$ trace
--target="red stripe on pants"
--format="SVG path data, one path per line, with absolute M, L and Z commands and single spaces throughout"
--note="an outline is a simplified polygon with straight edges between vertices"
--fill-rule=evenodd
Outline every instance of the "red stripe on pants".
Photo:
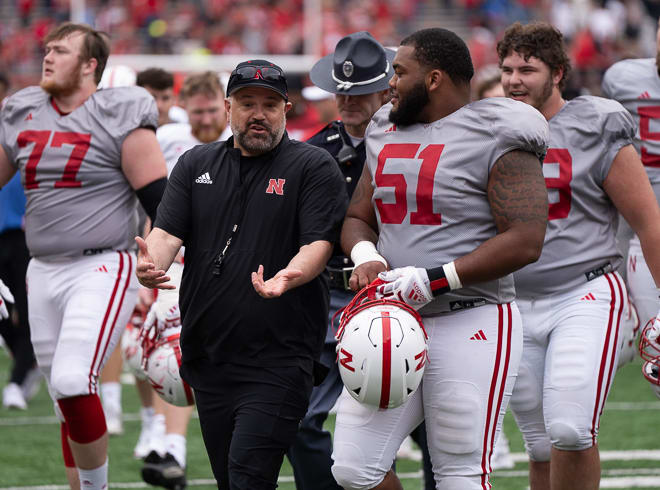
M 503 321 L 503 310 L 502 305 L 498 304 L 498 339 L 496 356 L 488 400 L 486 424 L 482 454 L 482 488 L 486 490 L 490 487 L 487 476 L 487 460 L 489 437 L 489 433 L 491 425 L 491 419 L 493 403 L 497 383 L 498 379 L 502 347 Z
M 114 317 L 102 354 L 99 359 L 99 363 L 102 363 L 113 335 L 113 333 L 116 327 L 118 317 L 121 311 L 127 290 L 130 284 L 131 279 L 132 275 L 132 258 L 130 253 L 126 253 L 127 259 L 128 264 L 125 284 L 119 299 L 119 303 L 116 309 Z
M 100 333 L 98 337 L 94 355 L 90 368 L 89 379 L 89 394 L 95 393 L 94 389 L 95 367 L 97 360 L 107 321 L 110 315 L 115 298 L 120 282 L 123 269 L 123 255 L 118 251 L 120 259 L 118 274 L 104 317 L 101 328 Z
M 495 442 L 494 437 L 495 437 L 497 421 L 501 410 L 504 391 L 507 378 L 511 352 L 512 317 L 512 312 L 510 303 L 506 303 L 508 316 L 507 327 L 507 337 L 504 369 L 501 378 L 500 392 L 498 398 L 493 429 L 491 435 L 491 445 L 488 457 L 489 472 L 492 472 L 492 468 L 490 462 Z
M 622 289 L 618 279 L 615 274 L 608 273 L 604 276 L 607 280 L 610 287 L 611 294 L 610 311 L 607 331 L 602 353 L 598 379 L 598 383 L 591 430 L 593 444 L 596 444 L 596 436 L 600 417 L 609 388 L 609 384 L 611 379 L 614 361 L 616 353 L 619 327 L 622 309 L 619 305 L 619 311 L 616 318 L 616 326 L 614 334 L 614 341 L 610 344 L 614 322 L 614 315 L 617 305 L 615 288 L 611 278 L 614 278 L 618 288 L 620 301 L 623 301 Z M 610 365 L 607 383 L 604 388 L 602 399 L 601 393 L 608 356 L 610 360 Z

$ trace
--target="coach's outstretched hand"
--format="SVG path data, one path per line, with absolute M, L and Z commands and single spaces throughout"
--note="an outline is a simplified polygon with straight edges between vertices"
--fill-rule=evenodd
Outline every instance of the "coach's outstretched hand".
M 263 265 L 260 265 L 257 272 L 252 272 L 251 276 L 253 285 L 257 293 L 264 298 L 274 298 L 280 296 L 290 288 L 291 281 L 303 275 L 302 271 L 294 269 L 282 269 L 272 278 L 264 282 L 263 273 L 264 270 Z
M 6 301 L 13 304 L 15 300 L 13 296 L 8 287 L 4 284 L 2 280 L 0 280 L 0 320 L 3 320 L 9 318 L 9 314 L 8 310 L 6 306 Z
M 140 283 L 144 286 L 149 288 L 168 289 L 175 289 L 175 286 L 171 284 L 166 284 L 170 279 L 170 277 L 166 275 L 166 271 L 162 270 L 156 270 L 155 264 L 150 254 L 145 240 L 140 237 L 135 237 L 135 240 L 139 248 L 137 265 L 136 270 L 136 274 Z

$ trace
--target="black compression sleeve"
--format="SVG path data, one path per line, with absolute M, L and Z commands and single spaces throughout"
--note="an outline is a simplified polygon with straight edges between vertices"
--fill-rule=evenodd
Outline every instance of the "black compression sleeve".
M 163 195 L 167 182 L 167 178 L 164 177 L 154 181 L 135 191 L 138 198 L 145 211 L 151 220 L 152 224 L 155 222 L 157 208 Z

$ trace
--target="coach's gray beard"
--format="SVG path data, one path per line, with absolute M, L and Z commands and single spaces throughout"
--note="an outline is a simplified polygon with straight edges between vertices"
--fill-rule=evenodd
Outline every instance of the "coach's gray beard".
M 250 121 L 245 125 L 245 130 L 243 131 L 232 123 L 231 128 L 239 145 L 247 151 L 254 154 L 262 154 L 272 150 L 280 142 L 285 130 L 285 119 L 283 118 L 282 123 L 278 129 L 274 129 L 265 123 Z M 253 122 L 262 126 L 266 129 L 267 134 L 258 136 L 252 136 L 248 135 L 248 128 Z

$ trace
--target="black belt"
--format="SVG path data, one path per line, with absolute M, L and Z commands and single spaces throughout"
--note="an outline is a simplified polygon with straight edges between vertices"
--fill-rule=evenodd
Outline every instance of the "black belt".
M 339 268 L 327 266 L 326 269 L 328 273 L 329 277 L 329 284 L 331 288 L 341 290 L 350 291 L 349 282 L 350 277 L 354 268 L 352 267 L 345 267 Z
M 613 271 L 613 266 L 609 263 L 604 265 L 593 270 L 586 272 L 585 275 L 588 281 L 590 281 L 608 273 Z
M 89 249 L 84 249 L 82 255 L 85 256 L 90 256 L 99 254 L 114 250 L 111 248 L 91 248 Z

